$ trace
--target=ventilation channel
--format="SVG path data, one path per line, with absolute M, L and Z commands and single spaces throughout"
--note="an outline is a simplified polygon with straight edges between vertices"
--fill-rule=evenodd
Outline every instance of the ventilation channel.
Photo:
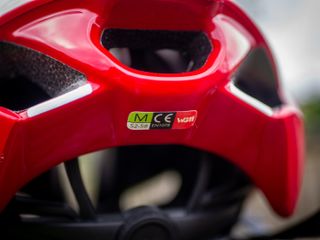
M 171 31 L 149 30 L 137 30 L 115 29 L 106 29 L 102 37 L 102 45 L 118 60 L 122 63 L 134 69 L 147 72 L 164 73 L 177 73 L 190 72 L 201 68 L 205 63 L 212 49 L 210 42 L 205 34 L 199 31 Z
M 272 108 L 278 107 L 282 105 L 282 101 L 278 93 L 278 86 L 277 77 L 272 65 L 272 63 L 268 57 L 266 51 L 261 48 L 257 48 L 250 53 L 236 74 L 234 82 L 234 85 L 243 92 L 252 97 Z
M 30 49 L 12 44 L 10 43 L 0 42 L 0 106 L 16 111 L 22 110 L 30 107 L 73 90 L 86 83 L 86 79 L 84 75 L 57 61 L 45 55 Z

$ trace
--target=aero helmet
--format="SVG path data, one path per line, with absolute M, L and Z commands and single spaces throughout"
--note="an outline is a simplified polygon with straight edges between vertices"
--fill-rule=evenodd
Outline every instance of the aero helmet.
M 98 239 L 200 239 L 228 232 L 237 219 L 242 204 L 253 184 L 262 191 L 275 211 L 284 217 L 293 213 L 300 187 L 303 161 L 303 128 L 300 111 L 286 101 L 279 80 L 273 56 L 265 40 L 253 22 L 233 2 L 226 0 L 96 0 L 68 1 L 56 0 L 16 1 L 2 0 L 0 7 L 0 207 L 7 233 L 33 239 L 37 232 L 41 239 L 57 238 Z M 120 195 L 126 189 L 168 169 L 177 171 L 182 179 L 180 189 L 172 201 L 160 206 L 142 206 L 124 211 L 119 206 Z M 98 200 L 94 208 L 82 183 L 77 158 L 83 154 L 110 148 L 113 152 L 100 169 L 100 187 Z M 78 212 L 66 204 L 57 180 L 55 166 L 64 163 L 79 206 Z

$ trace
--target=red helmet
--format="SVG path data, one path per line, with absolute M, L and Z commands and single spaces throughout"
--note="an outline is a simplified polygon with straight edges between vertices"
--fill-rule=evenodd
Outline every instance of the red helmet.
M 0 209 L 6 209 L 10 200 L 30 181 L 59 164 L 87 153 L 107 148 L 126 149 L 127 158 L 132 158 L 138 152 L 157 152 L 156 156 L 151 157 L 168 163 L 178 156 L 191 157 L 190 150 L 216 156 L 235 167 L 263 192 L 276 212 L 284 216 L 292 214 L 298 198 L 303 167 L 303 125 L 300 111 L 286 101 L 282 91 L 272 54 L 265 40 L 255 25 L 233 2 L 225 0 L 138 0 L 101 0 L 65 1 L 59 0 L 15 1 L 3 0 L 0 4 L 0 69 L 1 82 L 0 99 Z M 166 149 L 177 145 L 184 150 L 176 154 Z M 126 166 L 134 169 L 135 161 Z M 142 210 L 153 213 L 161 210 Z M 225 175 L 225 182 L 232 175 Z M 197 188 L 195 183 L 188 188 Z M 182 158 L 178 164 L 185 164 Z M 158 151 L 151 147 L 159 147 Z

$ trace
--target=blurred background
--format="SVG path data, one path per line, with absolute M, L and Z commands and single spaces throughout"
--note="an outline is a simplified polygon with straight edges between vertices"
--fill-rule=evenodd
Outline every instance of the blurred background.
M 278 230 L 311 214 L 320 209 L 320 94 L 320 27 L 317 25 L 320 24 L 320 1 L 316 0 L 236 0 L 237 3 L 251 16 L 262 31 L 270 44 L 278 64 L 283 84 L 287 92 L 287 95 L 301 107 L 305 117 L 305 127 L 307 136 L 305 176 L 304 174 L 303 190 L 301 194 L 298 208 L 293 218 L 289 220 L 279 218 L 271 211 L 262 195 L 258 192 L 253 193 L 247 202 L 240 226 L 236 232 L 240 234 L 246 232 L 257 233 L 266 232 L 270 230 Z

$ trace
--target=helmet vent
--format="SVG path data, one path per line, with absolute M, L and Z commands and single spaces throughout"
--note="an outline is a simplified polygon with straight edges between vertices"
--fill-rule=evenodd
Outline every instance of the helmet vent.
M 205 63 L 212 49 L 210 42 L 206 35 L 200 31 L 175 31 L 153 30 L 138 30 L 116 29 L 106 29 L 102 37 L 102 44 L 118 61 L 134 69 L 147 72 L 164 73 L 177 73 L 190 72 L 201 68 Z
M 86 77 L 82 74 L 64 64 L 37 51 L 10 43 L 4 42 L 0 42 L 0 106 L 2 106 L 16 111 L 25 109 L 78 88 L 79 87 L 86 84 Z
M 235 76 L 234 83 L 236 87 L 245 93 L 270 107 L 274 108 L 281 106 L 283 102 L 279 93 L 279 88 L 278 84 L 277 74 L 273 68 L 273 64 L 269 58 L 266 51 L 262 48 L 257 48 L 251 52 L 240 67 L 238 71 Z

